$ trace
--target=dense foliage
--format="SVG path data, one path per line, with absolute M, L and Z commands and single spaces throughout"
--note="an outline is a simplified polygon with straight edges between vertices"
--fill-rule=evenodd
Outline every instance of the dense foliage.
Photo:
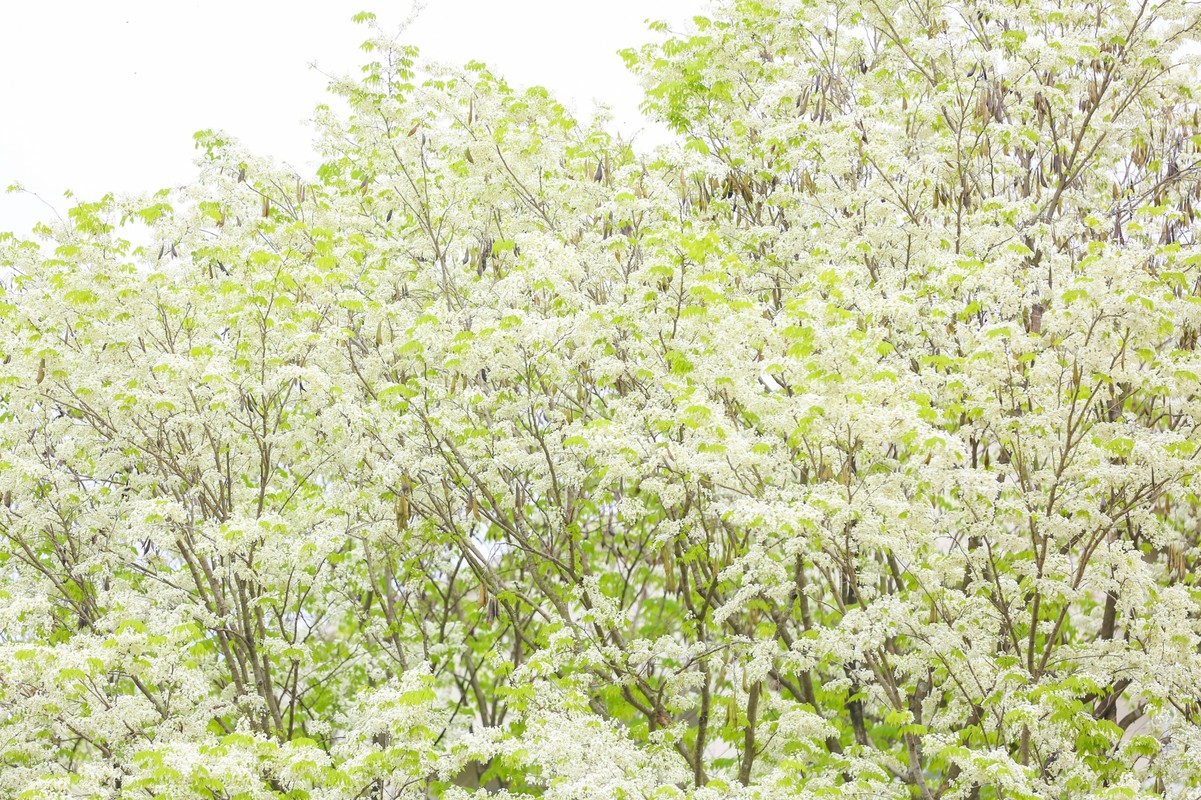
M 1173 0 L 732 0 L 684 31 L 623 55 L 647 87 L 646 110 L 678 133 L 678 143 L 647 154 L 570 115 L 542 89 L 516 90 L 477 63 L 460 70 L 418 64 L 416 50 L 374 31 L 362 79 L 334 82 L 341 106 L 318 109 L 320 171 L 299 177 L 244 152 L 224 133 L 198 133 L 201 173 L 193 186 L 135 200 L 106 197 L 38 230 L 43 241 L 0 240 L 0 793 L 7 797 L 175 798 L 670 797 L 1058 798 L 1194 797 L 1201 782 L 1201 588 L 1197 581 L 1201 263 L 1194 208 L 1201 193 L 1196 4 Z M 153 246 L 129 243 L 140 224 L 153 230 Z

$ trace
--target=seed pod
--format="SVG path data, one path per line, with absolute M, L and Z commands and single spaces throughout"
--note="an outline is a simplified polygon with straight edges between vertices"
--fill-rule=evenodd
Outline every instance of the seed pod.
M 1174 543 L 1169 546 L 1168 555 L 1168 570 L 1170 578 L 1175 581 L 1183 581 L 1187 574 L 1187 561 L 1184 554 L 1182 546 L 1178 543 Z
M 36 383 L 40 385 L 44 381 L 45 373 L 46 361 L 44 357 L 39 360 L 39 363 L 36 378 Z
M 408 529 L 410 518 L 410 505 L 407 496 L 401 495 L 397 497 L 395 510 L 396 516 L 396 521 L 398 532 L 402 532 Z
M 978 98 L 974 112 L 974 116 L 979 120 L 983 120 L 990 116 L 987 99 L 984 93 L 981 93 Z

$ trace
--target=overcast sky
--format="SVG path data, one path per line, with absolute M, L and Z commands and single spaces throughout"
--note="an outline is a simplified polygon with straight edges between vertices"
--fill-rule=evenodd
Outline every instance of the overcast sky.
M 66 188 L 85 200 L 107 192 L 147 191 L 186 182 L 194 172 L 192 133 L 205 127 L 227 130 L 253 150 L 309 172 L 314 163 L 306 121 L 315 105 L 326 99 L 324 74 L 352 73 L 364 57 L 357 47 L 368 33 L 349 19 L 358 10 L 374 10 L 389 30 L 408 15 L 409 0 L 286 0 L 207 0 L 203 3 L 159 0 L 75 0 L 71 2 L 0 2 L 0 188 L 17 181 L 62 211 Z M 646 19 L 665 19 L 677 26 L 707 7 L 701 0 L 609 0 L 595 5 L 563 0 L 426 0 L 426 7 L 401 39 L 421 47 L 423 56 L 459 65 L 471 59 L 483 61 L 515 85 L 545 84 L 580 115 L 587 117 L 595 99 L 613 105 L 619 130 L 628 136 L 643 126 L 638 117 L 640 89 L 615 52 L 650 40 Z M 0 194 L 0 229 L 23 232 L 52 212 L 28 195 Z M 639 140 L 656 141 L 657 131 L 645 130 Z

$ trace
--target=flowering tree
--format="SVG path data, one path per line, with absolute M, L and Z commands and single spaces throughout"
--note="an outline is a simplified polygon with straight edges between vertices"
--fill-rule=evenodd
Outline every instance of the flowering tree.
M 0 786 L 5 796 L 123 798 L 587 798 L 758 797 L 973 798 L 1194 797 L 1201 780 L 1201 597 L 1197 583 L 1201 268 L 1193 206 L 1201 194 L 1194 38 L 1201 10 L 1181 0 L 1060 3 L 1049 0 L 739 0 L 625 57 L 647 88 L 646 109 L 680 136 L 651 155 L 570 117 L 543 89 L 515 90 L 478 63 L 459 70 L 417 64 L 417 52 L 374 30 L 362 79 L 333 83 L 350 113 L 318 109 L 322 167 L 312 178 L 283 172 L 216 131 L 197 134 L 201 172 L 194 186 L 137 200 L 101 198 L 38 230 L 46 244 L 0 240 L 0 591 Z M 155 244 L 133 248 L 129 225 L 149 225 Z

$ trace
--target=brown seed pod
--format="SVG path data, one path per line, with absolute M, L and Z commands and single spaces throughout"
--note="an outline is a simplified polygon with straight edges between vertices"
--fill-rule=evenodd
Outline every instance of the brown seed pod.
M 409 527 L 410 517 L 410 505 L 407 497 L 403 494 L 397 497 L 395 510 L 396 516 L 396 523 L 398 532 L 403 532 Z

